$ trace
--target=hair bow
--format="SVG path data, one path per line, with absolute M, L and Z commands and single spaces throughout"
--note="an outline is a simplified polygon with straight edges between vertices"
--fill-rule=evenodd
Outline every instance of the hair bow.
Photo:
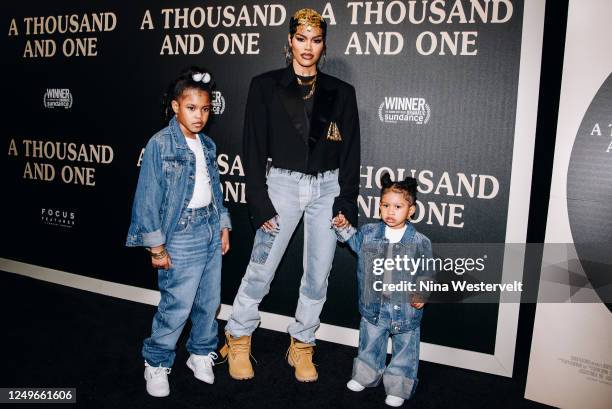
M 193 81 L 198 82 L 204 82 L 202 83 L 207 84 L 211 81 L 211 77 L 209 73 L 194 73 L 192 76 Z

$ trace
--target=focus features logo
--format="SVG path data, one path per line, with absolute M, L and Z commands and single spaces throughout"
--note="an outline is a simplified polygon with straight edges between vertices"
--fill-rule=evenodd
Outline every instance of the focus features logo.
M 220 91 L 213 91 L 212 94 L 213 94 L 212 109 L 212 110 L 215 115 L 222 115 L 225 109 L 225 99 Z
M 63 209 L 41 208 L 40 217 L 43 224 L 68 228 L 72 228 L 75 224 L 76 218 L 75 212 Z
M 71 93 L 69 89 L 65 88 L 61 89 L 53 89 L 47 89 L 43 97 L 43 101 L 45 108 L 52 109 L 58 107 L 62 107 L 68 109 L 72 107 L 73 102 L 73 98 Z
M 421 125 L 427 124 L 431 115 L 431 109 L 425 98 L 419 97 L 385 97 L 378 110 L 378 115 L 381 122 L 393 124 L 402 123 L 411 123 Z

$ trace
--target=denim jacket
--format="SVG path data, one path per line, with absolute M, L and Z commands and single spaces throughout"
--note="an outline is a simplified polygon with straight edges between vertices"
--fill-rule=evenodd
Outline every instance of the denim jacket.
M 423 309 L 416 309 L 410 305 L 411 301 L 425 301 L 427 294 L 419 286 L 420 281 L 433 279 L 435 272 L 432 265 L 426 265 L 425 259 L 432 259 L 432 248 L 430 240 L 424 235 L 418 232 L 411 223 L 406 223 L 407 227 L 401 240 L 397 243 L 390 243 L 385 237 L 385 225 L 382 221 L 361 226 L 358 230 L 351 226 L 343 229 L 335 229 L 339 241 L 346 242 L 349 246 L 358 256 L 358 265 L 357 272 L 360 314 L 371 323 L 375 325 L 378 321 L 382 303 L 390 303 L 393 307 L 393 314 L 392 321 L 396 331 L 404 331 L 411 330 L 419 326 L 422 317 Z M 384 269 L 384 260 L 395 260 L 399 257 L 401 262 L 390 268 Z M 383 291 L 382 283 L 393 284 L 401 290 L 389 291 Z M 416 267 L 407 260 L 411 259 L 415 261 L 422 260 Z M 408 287 L 408 283 L 414 283 L 412 288 Z M 416 295 L 420 299 L 413 299 Z
M 176 118 L 172 118 L 168 125 L 153 136 L 146 145 L 133 204 L 131 221 L 125 246 L 139 246 L 152 247 L 167 243 L 184 210 L 188 205 L 192 197 L 195 183 L 195 155 L 189 148 Z M 203 146 L 212 193 L 212 205 L 220 220 L 220 229 L 227 228 L 232 229 L 228 210 L 224 207 L 218 168 L 216 161 L 216 146 L 209 137 L 201 133 L 199 137 Z

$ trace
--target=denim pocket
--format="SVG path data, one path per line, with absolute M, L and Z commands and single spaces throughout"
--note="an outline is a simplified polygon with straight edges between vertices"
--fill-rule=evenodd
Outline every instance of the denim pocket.
M 251 255 L 250 261 L 257 264 L 265 264 L 267 260 L 274 241 L 275 239 L 276 233 L 265 232 L 262 228 L 259 228 L 256 233 L 253 248 Z
M 162 169 L 165 177 L 167 181 L 172 181 L 176 179 L 182 172 L 184 167 L 187 162 L 185 159 L 178 157 L 166 157 L 162 159 Z
M 404 309 L 404 315 L 403 319 L 399 323 L 400 327 L 402 331 L 413 330 L 420 326 L 423 314 L 423 308 L 417 309 L 407 304 Z
M 189 218 L 187 217 L 181 217 L 177 223 L 173 232 L 176 233 L 182 232 L 182 231 L 186 230 L 189 225 Z

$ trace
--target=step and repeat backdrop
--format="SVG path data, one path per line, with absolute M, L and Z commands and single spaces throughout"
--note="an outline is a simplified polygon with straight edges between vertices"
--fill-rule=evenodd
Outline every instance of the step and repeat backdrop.
M 534 141 L 544 2 L 531 0 L 463 0 L 350 2 L 290 1 L 273 3 L 246 1 L 151 1 L 141 4 L 109 0 L 92 3 L 28 1 L 3 3 L 1 40 L 3 83 L 2 168 L 4 237 L 1 258 L 141 288 L 156 289 L 156 276 L 144 251 L 124 247 L 141 157 L 148 138 L 165 125 L 161 118 L 161 95 L 180 69 L 193 64 L 208 67 L 217 83 L 211 119 L 206 131 L 217 143 L 223 193 L 233 220 L 232 249 L 223 261 L 222 303 L 231 304 L 249 259 L 254 233 L 247 214 L 241 140 L 244 108 L 250 78 L 260 73 L 285 66 L 283 47 L 286 43 L 289 17 L 300 7 L 319 9 L 328 23 L 327 58 L 321 69 L 356 86 L 362 135 L 361 189 L 358 203 L 360 224 L 377 220 L 380 176 L 389 171 L 395 179 L 414 175 L 420 184 L 416 226 L 436 243 L 516 243 L 525 242 Z M 424 359 L 505 375 L 511 374 L 518 305 L 482 304 L 429 304 L 423 325 Z M 355 256 L 346 248 L 338 246 L 322 321 L 336 328 L 357 328 L 359 320 L 356 303 Z M 261 309 L 282 316 L 294 315 L 302 266 L 302 230 L 297 231 Z M 493 263 L 504 266 L 503 257 Z
M 571 1 L 569 3 L 567 30 L 555 152 L 546 237 L 546 245 L 543 258 L 539 294 L 540 299 L 560 289 L 565 291 L 567 301 L 563 303 L 539 303 L 536 313 L 525 397 L 557 407 L 583 409 L 606 409 L 612 406 L 612 253 L 612 108 L 612 55 L 601 51 L 608 48 L 612 30 L 606 19 L 612 12 L 612 4 L 605 0 Z M 554 247 L 565 246 L 565 252 L 549 251 Z

